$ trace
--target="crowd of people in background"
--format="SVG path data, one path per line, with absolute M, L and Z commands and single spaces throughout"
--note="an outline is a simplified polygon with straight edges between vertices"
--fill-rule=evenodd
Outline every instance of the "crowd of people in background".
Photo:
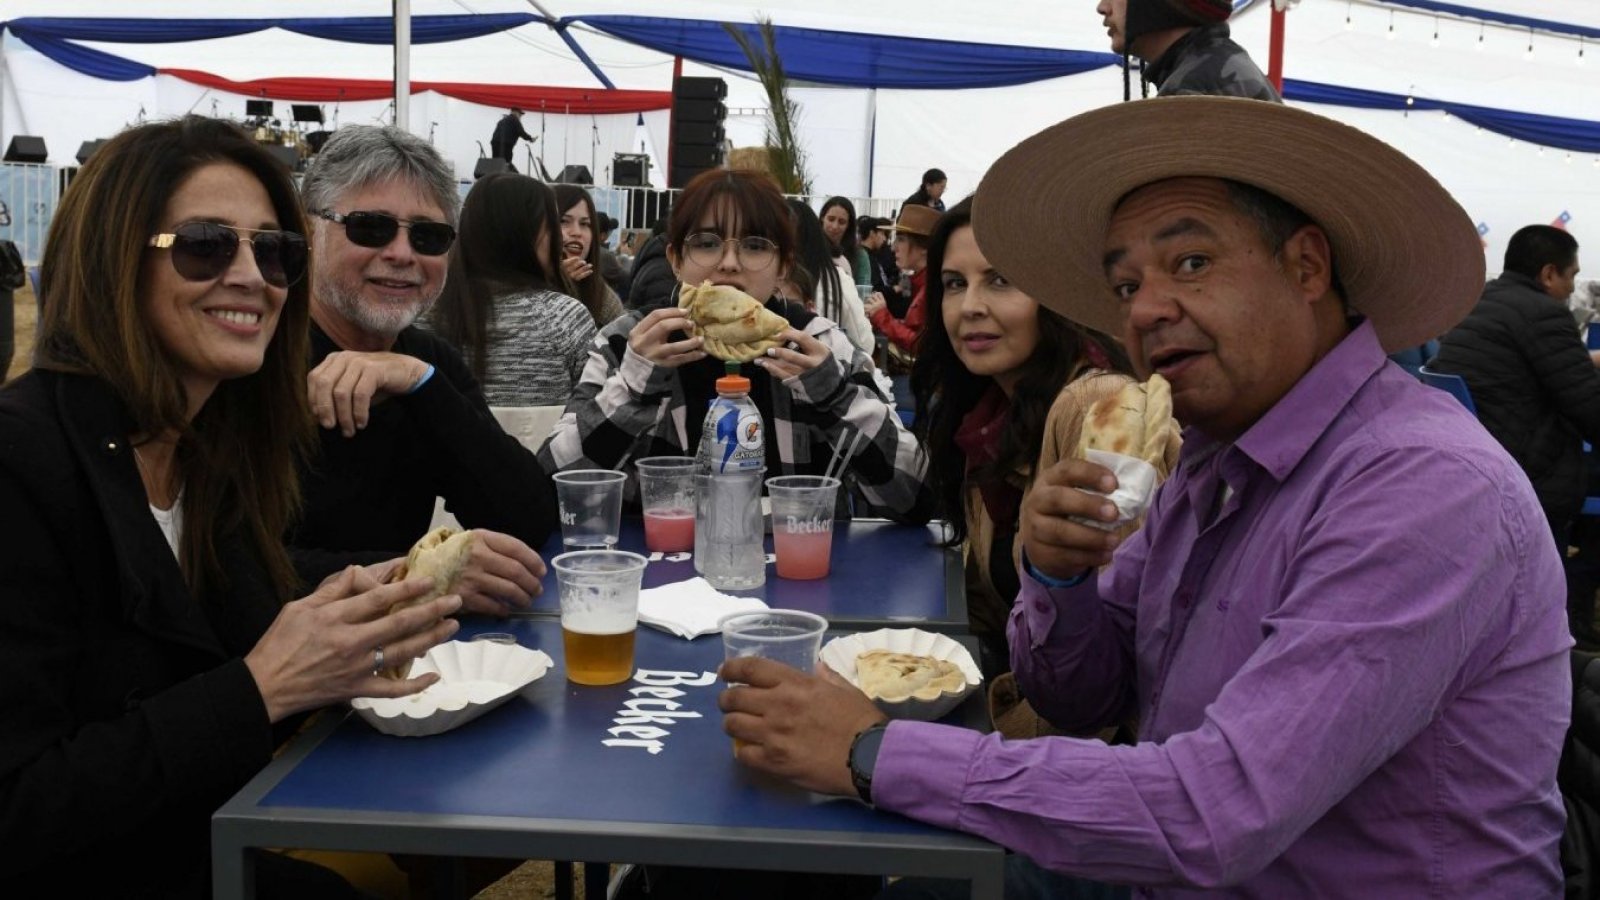
M 195 117 L 129 128 L 86 163 L 56 210 L 39 275 L 43 316 L 32 370 L 0 390 L 0 504 L 13 528 L 0 547 L 0 838 L 13 856 L 7 884 L 32 896 L 68 873 L 89 894 L 206 897 L 208 816 L 267 763 L 311 711 L 355 697 L 405 697 L 437 679 L 381 676 L 452 636 L 458 613 L 501 616 L 531 605 L 547 569 L 537 549 L 558 529 L 554 474 L 694 451 L 724 363 L 709 355 L 678 291 L 705 282 L 737 288 L 783 320 L 775 345 L 743 367 L 765 427 L 767 475 L 841 473 L 845 514 L 947 524 L 947 545 L 962 552 L 968 613 L 996 732 L 894 720 L 852 688 L 757 658 L 727 662 L 719 703 L 740 764 L 824 794 L 837 794 L 1007 846 L 1007 898 L 1168 896 L 1594 896 L 1599 889 L 1600 713 L 1592 656 L 1600 565 L 1600 531 L 1583 512 L 1600 435 L 1600 364 L 1568 308 L 1580 270 L 1577 239 L 1549 225 L 1520 229 L 1489 282 L 1473 223 L 1427 171 L 1363 132 L 1289 106 L 1229 34 L 1227 0 L 1102 0 L 1096 9 L 1145 99 L 1080 114 L 1029 138 L 992 165 L 973 195 L 946 204 L 947 174 L 930 167 L 891 220 L 862 215 L 847 196 L 807 205 L 760 172 L 714 169 L 691 179 L 645 241 L 614 252 L 615 222 L 585 189 L 502 170 L 479 178 L 465 196 L 430 143 L 395 127 L 347 126 L 332 135 L 298 185 L 233 125 Z M 1175 420 L 1140 436 L 1158 489 L 1143 515 L 1120 515 L 1116 473 L 1079 452 L 1095 403 L 1166 383 Z M 429 584 L 390 578 L 441 502 L 478 539 L 447 595 L 389 614 Z M 265 850 L 253 863 L 262 896 L 359 897 L 332 868 Z M 504 431 L 496 407 L 560 406 L 560 418 L 537 450 Z M 653 888 L 624 883 L 620 897 L 704 897 L 719 874 L 661 870 Z M 870 897 L 880 884 L 781 875 L 785 896 Z M 906 877 L 884 897 L 960 897 L 966 886 Z M 495 129 L 496 158 L 531 139 L 513 109 Z M 1476 412 L 1421 379 L 1459 375 Z M 1245 133 L 1310 166 L 1288 171 Z

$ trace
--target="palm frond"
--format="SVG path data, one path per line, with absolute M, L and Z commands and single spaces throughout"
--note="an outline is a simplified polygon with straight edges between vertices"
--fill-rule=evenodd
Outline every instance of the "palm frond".
M 769 109 L 765 132 L 768 170 L 786 194 L 806 194 L 810 192 L 811 183 L 806 164 L 806 156 L 798 137 L 799 107 L 788 95 L 788 81 L 776 44 L 776 30 L 770 18 L 757 17 L 756 25 L 762 44 L 758 48 L 743 28 L 730 23 L 723 23 L 723 27 L 743 52 L 767 97 Z

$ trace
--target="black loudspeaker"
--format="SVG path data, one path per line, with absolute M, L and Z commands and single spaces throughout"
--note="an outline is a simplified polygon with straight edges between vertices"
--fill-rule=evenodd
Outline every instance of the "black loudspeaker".
M 594 181 L 591 174 L 586 166 L 578 165 L 566 165 L 555 179 L 556 183 L 576 185 L 593 185 Z
M 688 121 L 681 120 L 676 124 L 675 139 L 681 144 L 721 146 L 725 139 L 725 132 L 721 122 Z
M 720 100 L 727 97 L 727 86 L 725 80 L 717 77 L 680 77 L 673 83 L 674 100 L 689 98 Z
M 645 155 L 618 153 L 613 157 L 611 185 L 621 187 L 649 187 L 649 157 Z
M 275 160 L 291 172 L 295 170 L 299 160 L 298 150 L 294 147 L 277 144 L 262 145 Z
M 474 169 L 474 180 L 478 179 L 490 174 L 512 171 L 511 163 L 501 158 L 495 157 L 482 157 L 477 160 Z
M 324 119 L 321 107 L 311 104 L 292 104 L 291 108 L 293 121 L 301 123 L 322 123 Z
M 24 135 L 16 135 L 12 139 L 3 158 L 3 162 L 46 163 L 48 155 L 43 137 Z
M 722 101 L 727 95 L 726 82 L 720 78 L 680 78 L 674 81 L 671 120 L 671 150 L 669 157 L 668 185 L 679 189 L 698 173 L 723 166 L 725 135 L 723 125 L 728 111 Z
M 76 158 L 80 165 L 86 163 L 106 142 L 105 138 L 83 142 L 77 152 Z
M 332 131 L 322 130 L 308 132 L 304 137 L 312 154 L 319 153 L 332 134 Z
M 268 118 L 273 116 L 274 105 L 272 101 L 268 100 L 246 100 L 246 116 L 251 117 Z

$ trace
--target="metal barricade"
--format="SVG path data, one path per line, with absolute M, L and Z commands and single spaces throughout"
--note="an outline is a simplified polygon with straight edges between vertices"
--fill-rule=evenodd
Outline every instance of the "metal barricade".
M 59 167 L 46 164 L 0 163 L 0 204 L 4 204 L 4 213 L 0 215 L 0 238 L 15 241 L 26 265 L 36 266 L 41 258 L 47 233 L 56 208 L 67 172 Z

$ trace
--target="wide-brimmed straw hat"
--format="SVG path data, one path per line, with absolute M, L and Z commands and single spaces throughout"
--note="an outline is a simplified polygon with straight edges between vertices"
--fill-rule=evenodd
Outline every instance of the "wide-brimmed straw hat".
M 1138 187 L 1176 177 L 1216 177 L 1254 185 L 1300 208 L 1327 233 L 1347 303 L 1371 321 L 1386 352 L 1418 345 L 1445 332 L 1468 314 L 1483 289 L 1485 265 L 1479 234 L 1465 212 L 1432 176 L 1398 150 L 1352 127 L 1288 106 L 1234 97 L 1178 96 L 1118 104 L 1076 116 L 1032 136 L 1003 155 L 982 179 L 972 207 L 975 235 L 986 259 L 1024 293 L 1075 322 L 1118 335 L 1124 318 L 1103 271 L 1104 236 L 1119 200 Z

